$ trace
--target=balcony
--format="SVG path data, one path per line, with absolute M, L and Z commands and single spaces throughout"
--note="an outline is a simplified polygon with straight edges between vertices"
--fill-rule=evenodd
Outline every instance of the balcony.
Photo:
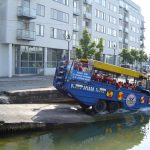
M 35 31 L 25 30 L 22 29 L 18 29 L 17 32 L 17 40 L 21 40 L 34 41 L 36 40 L 35 35 Z
M 144 43 L 142 43 L 141 45 L 140 43 L 140 48 L 143 48 L 141 49 L 145 48 Z
M 79 41 L 75 40 L 73 40 L 73 47 L 78 47 L 79 45 Z
M 123 41 L 122 37 L 119 37 L 119 41 Z
M 73 8 L 73 14 L 79 16 L 80 14 L 80 10 L 77 8 Z
M 84 3 L 90 5 L 92 4 L 92 0 L 84 0 Z
M 123 30 L 123 26 L 119 25 L 119 30 Z
M 119 18 L 122 19 L 123 19 L 123 15 L 121 14 L 119 14 Z
M 143 27 L 139 28 L 142 30 L 145 30 L 145 28 Z
M 22 6 L 18 6 L 17 15 L 19 17 L 31 19 L 35 19 L 36 17 L 36 11 L 37 10 L 26 7 Z
M 140 39 L 142 42 L 145 38 L 145 36 L 143 35 L 142 36 L 141 34 Z
M 73 24 L 73 30 L 74 32 L 78 32 L 79 30 L 79 25 L 75 24 Z
M 88 12 L 84 12 L 84 18 L 87 19 L 91 20 L 92 18 L 92 14 Z
M 125 17 L 125 21 L 128 22 L 129 22 L 129 18 L 127 17 Z
M 125 32 L 128 33 L 129 32 L 128 28 L 125 27 Z
M 92 31 L 91 28 L 86 26 L 85 29 L 91 34 Z
M 125 38 L 124 41 L 127 45 L 128 42 L 128 39 Z

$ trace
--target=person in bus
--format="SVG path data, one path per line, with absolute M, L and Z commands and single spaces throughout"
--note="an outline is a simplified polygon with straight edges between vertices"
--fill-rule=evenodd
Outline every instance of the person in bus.
M 139 81 L 138 86 L 136 86 L 135 90 L 140 91 L 147 90 L 142 86 L 142 82 L 140 82 Z
M 78 71 L 83 71 L 82 64 L 83 63 L 79 63 Z

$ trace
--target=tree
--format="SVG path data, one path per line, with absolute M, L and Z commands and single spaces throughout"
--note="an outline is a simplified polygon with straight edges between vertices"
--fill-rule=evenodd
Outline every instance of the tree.
M 94 42 L 92 42 L 91 38 L 91 34 L 85 29 L 84 31 L 83 29 L 82 38 L 80 41 L 80 42 L 79 46 L 80 44 L 79 48 L 76 48 L 76 54 L 77 58 L 81 58 L 86 59 L 89 57 L 93 56 L 95 54 L 96 48 L 96 43 Z
M 100 38 L 96 47 L 98 50 L 95 54 L 95 58 L 96 60 L 100 60 L 101 57 L 103 52 L 104 47 L 103 44 L 103 38 Z
M 120 56 L 122 59 L 122 63 L 126 64 L 129 63 L 129 62 L 131 58 L 131 57 L 130 53 L 128 49 L 123 49 L 121 53 L 120 52 Z
M 131 64 L 133 65 L 135 63 L 136 64 L 139 59 L 138 51 L 135 49 L 131 49 L 130 53 L 133 59 L 133 62 Z M 134 66 L 132 66 L 132 67 L 133 67 Z
M 147 61 L 148 57 L 146 53 L 142 50 L 140 50 L 139 53 L 139 62 L 141 63 Z

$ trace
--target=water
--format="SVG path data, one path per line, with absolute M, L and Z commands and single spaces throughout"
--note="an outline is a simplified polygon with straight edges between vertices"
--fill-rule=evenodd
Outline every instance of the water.
M 100 122 L 95 124 L 91 124 L 73 128 L 58 129 L 54 131 L 28 133 L 24 133 L 23 135 L 15 135 L 7 137 L 0 138 L 0 150 L 124 150 L 128 149 L 137 150 L 149 150 L 150 145 L 150 141 L 149 120 L 150 116 L 143 114 L 135 114 L 133 115 L 128 115 L 120 119 Z

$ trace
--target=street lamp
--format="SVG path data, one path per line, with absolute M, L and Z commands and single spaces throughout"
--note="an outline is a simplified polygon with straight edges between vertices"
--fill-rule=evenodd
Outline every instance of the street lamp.
M 116 57 L 115 59 L 116 51 L 116 45 L 114 43 L 114 66 L 116 63 Z
M 65 39 L 68 43 L 68 59 L 70 62 L 70 45 L 71 39 L 71 35 L 69 33 L 65 35 Z

